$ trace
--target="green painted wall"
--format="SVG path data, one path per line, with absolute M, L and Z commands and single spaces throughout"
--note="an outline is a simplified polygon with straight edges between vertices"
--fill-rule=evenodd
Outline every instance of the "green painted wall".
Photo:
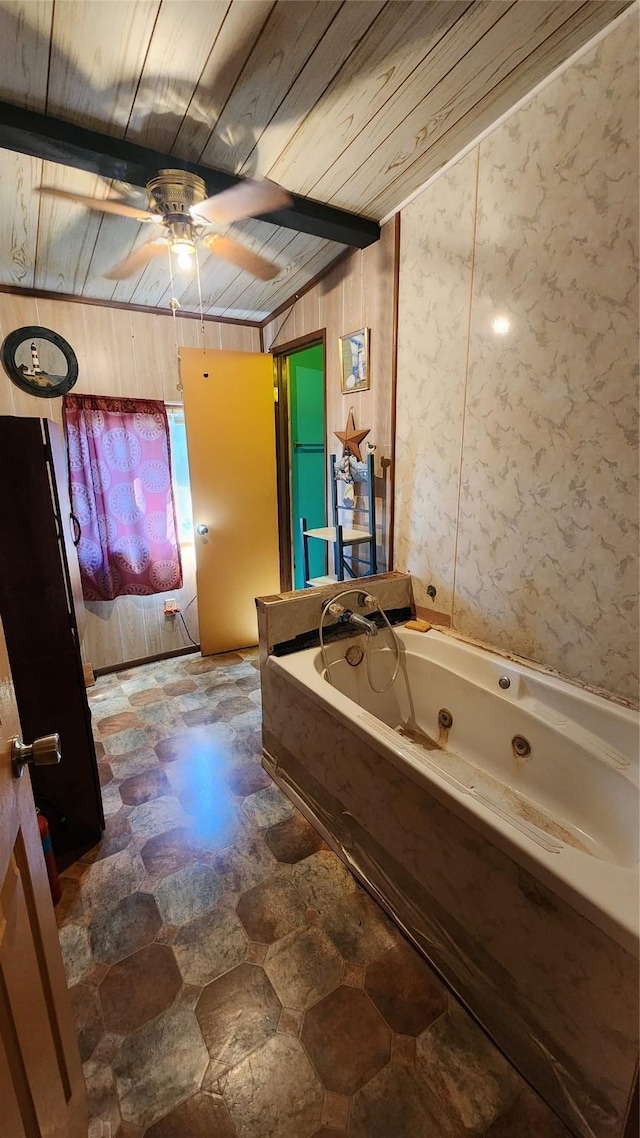
M 326 521 L 325 498 L 326 463 L 324 437 L 325 433 L 324 414 L 324 362 L 322 345 L 318 344 L 291 354 L 288 358 L 289 363 L 292 528 L 294 561 L 294 588 L 305 588 L 302 546 L 299 519 L 306 516 L 309 527 L 323 526 Z M 326 573 L 326 551 L 322 542 L 309 541 L 310 574 L 313 578 Z

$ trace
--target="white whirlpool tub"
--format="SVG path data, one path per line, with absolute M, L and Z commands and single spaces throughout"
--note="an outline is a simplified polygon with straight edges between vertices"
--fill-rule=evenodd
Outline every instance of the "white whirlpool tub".
M 402 651 L 400 674 L 389 691 L 377 695 L 370 687 L 364 661 L 352 667 L 345 658 L 348 647 L 365 647 L 364 635 L 332 642 L 327 649 L 331 682 L 325 680 L 320 650 L 313 648 L 282 656 L 270 655 L 263 670 L 265 766 L 420 947 L 480 1021 L 576 1134 L 591 1138 L 622 1138 L 637 1062 L 639 842 L 638 717 L 634 710 L 555 677 L 433 629 L 427 634 L 398 628 Z M 394 670 L 388 632 L 372 639 L 372 681 L 381 688 Z

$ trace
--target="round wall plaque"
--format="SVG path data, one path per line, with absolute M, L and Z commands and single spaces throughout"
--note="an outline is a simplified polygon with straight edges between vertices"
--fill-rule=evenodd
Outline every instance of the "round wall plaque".
M 67 341 L 54 331 L 40 326 L 25 326 L 12 331 L 3 342 L 1 352 L 2 364 L 12 382 L 31 395 L 46 398 L 61 396 L 70 390 L 78 379 L 78 363 L 75 353 Z

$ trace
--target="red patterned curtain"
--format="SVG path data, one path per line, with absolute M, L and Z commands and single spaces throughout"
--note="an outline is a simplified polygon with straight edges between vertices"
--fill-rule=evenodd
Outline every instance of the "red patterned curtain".
M 74 395 L 64 396 L 64 415 L 67 443 L 72 508 L 81 528 L 78 552 L 84 597 L 89 601 L 108 601 L 122 595 L 150 595 L 182 587 L 182 569 L 171 478 L 169 427 L 165 406 L 161 401 Z

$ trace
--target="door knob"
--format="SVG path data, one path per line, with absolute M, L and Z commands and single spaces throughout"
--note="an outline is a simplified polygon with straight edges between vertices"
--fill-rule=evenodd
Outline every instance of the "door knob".
M 208 533 L 208 525 L 201 523 L 196 526 L 196 532 L 201 536 L 206 536 Z
M 23 775 L 25 766 L 29 764 L 36 766 L 55 765 L 61 761 L 60 740 L 59 734 L 55 733 L 36 738 L 31 745 L 25 745 L 20 737 L 14 737 L 12 741 L 11 755 L 14 778 L 18 778 Z

